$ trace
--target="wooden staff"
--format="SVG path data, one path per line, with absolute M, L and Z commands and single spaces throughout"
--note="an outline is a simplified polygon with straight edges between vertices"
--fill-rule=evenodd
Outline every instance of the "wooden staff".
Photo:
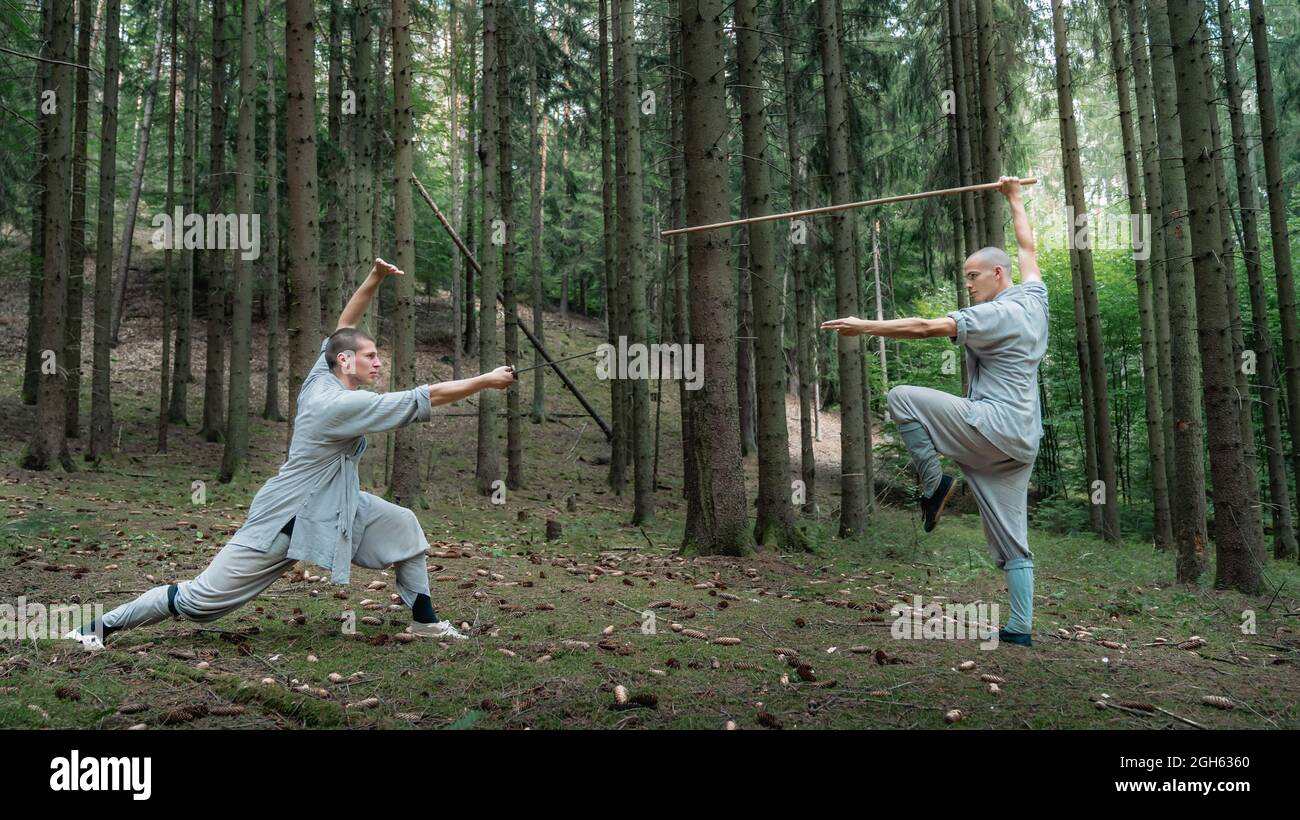
M 993 182 L 917 193 L 886 197 L 850 203 L 826 206 L 798 211 L 765 215 L 717 223 L 666 230 L 660 233 L 660 239 L 674 235 L 713 230 L 748 224 L 809 216 L 856 208 L 971 192 L 994 190 L 1001 186 L 1001 182 Z M 1037 177 L 1019 179 L 1021 186 L 1028 186 L 1038 183 Z
M 517 323 L 518 327 L 546 361 L 546 365 L 551 367 L 563 383 L 602 430 L 608 440 L 612 440 L 613 434 L 609 426 L 572 381 L 523 323 Z M 418 178 L 413 175 L 409 178 L 420 195 L 433 211 L 436 217 L 470 265 L 481 276 L 483 271 L 476 259 L 438 207 Z M 496 295 L 497 301 L 505 302 L 499 290 Z M 539 305 L 533 309 L 542 309 Z M 531 367 L 525 370 L 535 369 Z

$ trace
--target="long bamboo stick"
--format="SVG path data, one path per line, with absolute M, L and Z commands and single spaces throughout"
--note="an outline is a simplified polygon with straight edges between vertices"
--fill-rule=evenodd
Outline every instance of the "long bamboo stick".
M 522 322 L 517 325 L 546 361 L 546 365 L 551 367 L 561 381 L 603 431 L 608 441 L 613 436 L 612 431 L 604 420 L 563 370 Z M 433 200 L 421 182 L 413 174 L 410 178 L 420 195 L 433 211 L 436 217 L 465 258 L 468 263 L 481 276 L 482 270 L 476 259 Z M 496 295 L 498 301 L 505 303 L 502 295 L 499 290 Z M 535 306 L 534 309 L 540 310 L 542 306 Z M 524 370 L 534 369 L 530 367 Z
M 785 213 L 771 214 L 717 223 L 679 228 L 661 231 L 660 239 L 680 234 L 713 230 L 748 224 L 809 216 L 863 207 L 971 192 L 993 190 L 1000 187 L 1001 182 L 992 182 L 910 194 L 885 197 L 857 202 L 826 206 Z M 1023 187 L 1038 183 L 1037 177 L 1021 178 L 1020 183 Z

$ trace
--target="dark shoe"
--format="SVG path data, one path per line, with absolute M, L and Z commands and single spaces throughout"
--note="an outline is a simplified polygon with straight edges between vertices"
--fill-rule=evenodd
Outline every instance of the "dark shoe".
M 937 524 L 947 502 L 955 490 L 957 481 L 952 477 L 945 474 L 942 478 L 939 486 L 931 496 L 922 498 L 920 504 L 922 512 L 925 532 L 931 532 Z
M 1031 633 L 1008 632 L 1005 628 L 999 628 L 999 641 L 1004 642 L 1011 643 L 1027 647 L 1032 646 Z

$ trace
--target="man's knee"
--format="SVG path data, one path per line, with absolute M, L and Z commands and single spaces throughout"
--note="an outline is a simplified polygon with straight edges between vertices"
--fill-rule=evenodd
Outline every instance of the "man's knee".
M 887 402 L 890 414 L 896 422 L 912 421 L 910 395 L 913 388 L 909 385 L 896 385 L 887 392 Z

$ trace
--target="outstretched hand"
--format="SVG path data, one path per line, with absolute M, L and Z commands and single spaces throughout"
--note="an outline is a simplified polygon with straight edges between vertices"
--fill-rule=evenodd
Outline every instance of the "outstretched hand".
M 484 375 L 485 387 L 496 389 L 504 389 L 508 387 L 516 381 L 517 377 L 512 366 L 504 365 L 497 368 Z
M 836 331 L 843 336 L 867 335 L 870 324 L 868 320 L 851 317 L 829 320 L 822 323 L 819 329 Z
M 396 275 L 404 275 L 404 271 L 380 258 L 376 258 L 374 264 L 371 274 L 381 279 Z

